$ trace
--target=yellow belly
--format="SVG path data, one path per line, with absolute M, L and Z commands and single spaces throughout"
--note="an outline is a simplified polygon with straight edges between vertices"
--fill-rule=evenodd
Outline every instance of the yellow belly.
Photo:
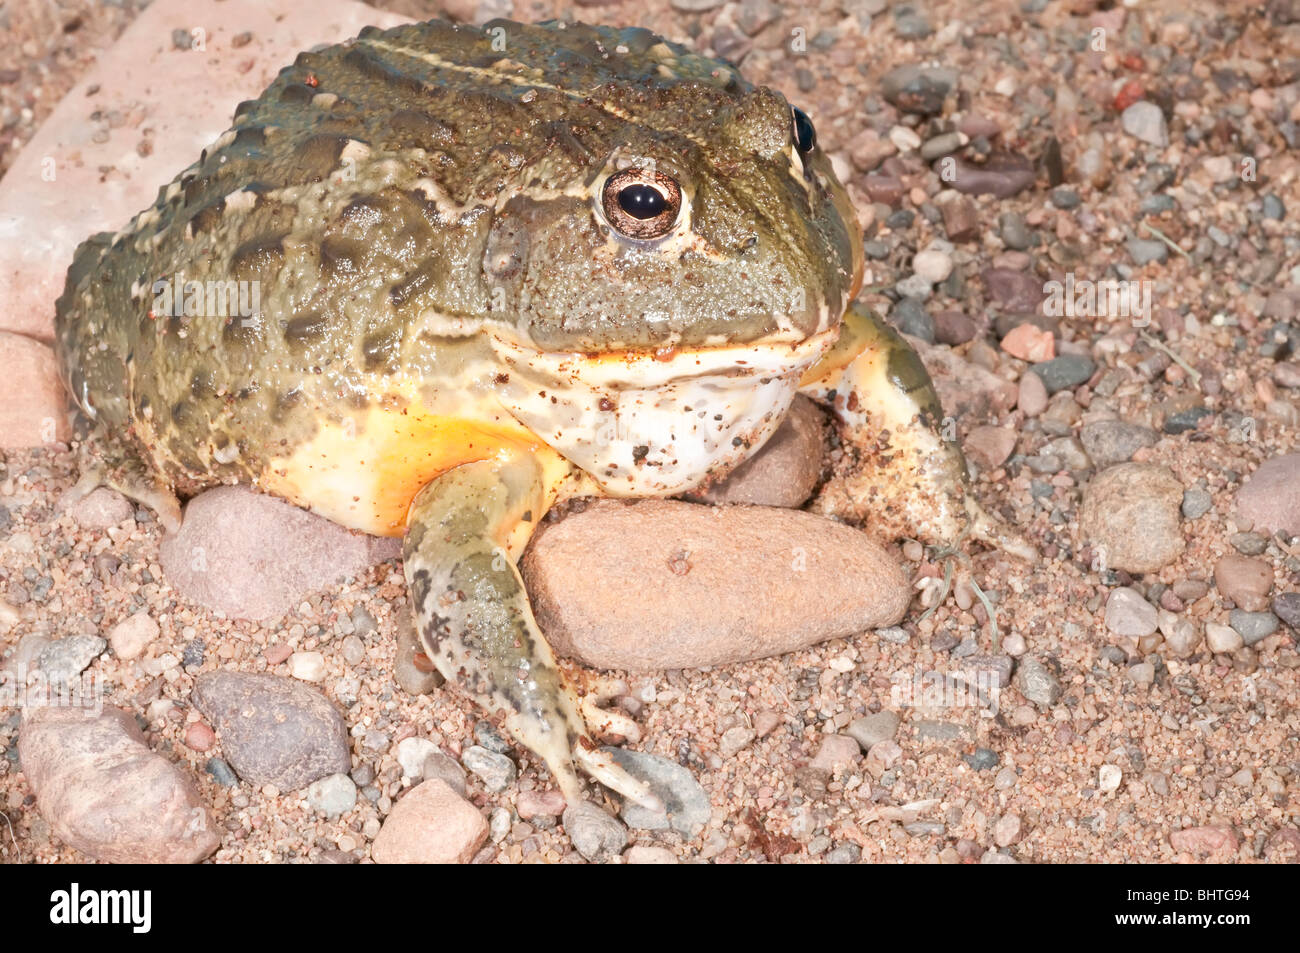
M 483 419 L 432 413 L 410 403 L 402 409 L 374 407 L 340 424 L 325 424 L 313 439 L 287 456 L 270 461 L 259 480 L 261 487 L 342 525 L 376 535 L 401 536 L 405 530 L 409 506 L 418 492 L 435 477 L 457 466 L 503 454 L 527 453 L 538 459 L 544 478 L 545 507 L 550 505 L 572 469 L 562 457 L 511 418 Z

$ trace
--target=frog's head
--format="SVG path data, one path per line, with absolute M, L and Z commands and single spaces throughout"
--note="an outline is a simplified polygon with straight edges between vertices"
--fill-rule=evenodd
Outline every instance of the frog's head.
M 661 42 L 657 49 L 674 67 L 653 80 L 607 84 L 554 112 L 545 154 L 527 167 L 521 188 L 499 198 L 485 256 L 485 274 L 501 318 L 488 325 L 499 357 L 511 370 L 501 394 L 515 415 L 614 493 L 674 494 L 727 471 L 760 446 L 779 424 L 797 389 L 799 378 L 834 342 L 841 315 L 862 281 L 862 245 L 856 217 L 807 116 L 771 89 L 749 87 L 727 66 L 688 55 Z

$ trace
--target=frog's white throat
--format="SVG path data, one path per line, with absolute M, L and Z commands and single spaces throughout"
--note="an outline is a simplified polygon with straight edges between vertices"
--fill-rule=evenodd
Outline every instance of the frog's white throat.
M 795 395 L 802 374 L 832 347 L 838 328 L 795 342 L 757 342 L 744 345 L 678 350 L 670 354 L 639 352 L 598 355 L 540 351 L 506 336 L 490 335 L 498 359 L 510 370 L 497 391 L 508 410 L 540 438 L 594 478 L 608 494 L 620 496 L 670 496 L 690 490 L 729 471 L 762 446 L 779 425 Z

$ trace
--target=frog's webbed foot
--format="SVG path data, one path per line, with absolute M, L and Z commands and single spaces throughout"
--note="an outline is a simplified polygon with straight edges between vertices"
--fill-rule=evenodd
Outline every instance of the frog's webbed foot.
M 464 464 L 439 476 L 418 494 L 410 509 L 404 548 L 404 567 L 425 652 L 447 679 L 491 714 L 501 716 L 509 736 L 542 758 L 570 804 L 582 800 L 582 788 L 574 765 L 623 796 L 653 808 L 659 803 L 646 785 L 623 770 L 598 748 L 582 718 L 583 704 L 560 668 L 536 623 L 515 560 L 548 502 L 540 467 L 532 456 L 503 454 L 488 460 Z
M 895 331 L 866 308 L 855 302 L 845 315 L 840 340 L 821 362 L 805 373 L 800 390 L 830 407 L 840 422 L 849 466 L 841 469 L 826 485 L 814 505 L 830 515 L 869 522 L 871 529 L 891 539 L 910 535 L 943 548 L 956 548 L 968 538 L 977 539 L 1021 559 L 1032 560 L 1037 556 L 1034 546 L 985 511 L 974 496 L 954 427 L 946 421 L 931 379 L 915 350 Z
M 168 534 L 175 534 L 181 526 L 182 512 L 180 501 L 170 487 L 130 444 L 106 436 L 102 428 L 96 428 L 82 440 L 78 450 L 80 478 L 68 492 L 66 502 L 73 503 L 102 486 L 118 491 L 130 500 L 148 507 L 156 513 L 159 522 Z

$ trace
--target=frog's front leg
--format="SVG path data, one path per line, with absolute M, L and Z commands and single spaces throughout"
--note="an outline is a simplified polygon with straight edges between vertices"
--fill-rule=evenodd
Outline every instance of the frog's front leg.
M 418 494 L 409 511 L 403 561 L 424 651 L 444 676 L 491 714 L 504 716 L 504 726 L 511 737 L 543 758 L 570 804 L 582 799 L 575 765 L 618 793 L 654 808 L 659 804 L 646 785 L 624 772 L 589 736 L 577 693 L 557 666 L 552 651 L 535 622 L 516 561 L 548 505 L 550 495 L 541 466 L 532 454 L 504 452 L 490 459 L 461 465 L 437 477 Z
M 871 311 L 855 302 L 846 314 L 838 344 L 801 379 L 800 391 L 832 408 L 843 428 L 844 442 L 855 464 L 837 473 L 820 494 L 815 506 L 833 515 L 867 522 L 872 530 L 889 539 L 912 535 L 930 544 L 953 549 L 968 535 L 1023 559 L 1035 558 L 1035 548 L 986 512 L 972 495 L 964 458 L 953 432 L 946 433 L 942 409 L 931 381 L 917 353 L 904 339 Z

